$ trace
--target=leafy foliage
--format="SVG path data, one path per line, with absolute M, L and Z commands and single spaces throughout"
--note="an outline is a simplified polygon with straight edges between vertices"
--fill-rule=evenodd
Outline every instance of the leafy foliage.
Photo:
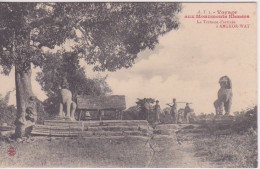
M 8 74 L 14 65 L 19 70 L 24 71 L 30 68 L 30 62 L 37 66 L 41 66 L 46 61 L 47 57 L 43 54 L 43 47 L 52 48 L 63 45 L 68 39 L 76 43 L 72 49 L 78 53 L 79 58 L 84 58 L 88 64 L 95 65 L 94 70 L 104 71 L 106 69 L 110 71 L 114 71 L 123 67 L 131 67 L 138 53 L 146 48 L 153 49 L 158 42 L 158 37 L 168 32 L 173 29 L 177 29 L 179 25 L 177 14 L 181 9 L 180 3 L 0 3 L 0 54 L 1 56 L 0 63 L 3 69 L 3 73 Z
M 241 111 L 240 113 L 235 116 L 235 121 L 233 125 L 232 124 L 232 128 L 235 132 L 239 133 L 242 133 L 247 131 L 251 129 L 253 130 L 257 130 L 257 106 L 254 107 L 249 109 L 245 111 Z
M 135 106 L 129 107 L 125 112 L 124 110 L 124 114 L 123 119 L 128 120 L 138 120 L 142 119 L 140 114 L 144 113 L 144 100 L 146 99 L 147 103 L 149 103 L 150 109 L 150 114 L 152 114 L 155 112 L 152 112 L 153 108 L 154 107 L 150 104 L 153 104 L 155 101 L 156 100 L 152 98 L 142 98 L 144 99 L 137 98 L 137 101 Z
M 141 107 L 144 105 L 145 101 L 145 99 L 146 99 L 146 102 L 150 104 L 153 104 L 155 101 L 156 100 L 152 98 L 148 98 L 141 99 L 137 98 L 138 102 L 137 100 L 136 104 Z
M 179 22 L 176 14 L 181 11 L 181 3 L 52 3 L 0 3 L 0 64 L 2 67 L 2 73 L 8 75 L 13 67 L 15 67 L 16 76 L 17 98 L 17 121 L 23 121 L 23 116 L 28 98 L 32 93 L 30 78 L 31 65 L 42 67 L 44 68 L 46 62 L 50 63 L 50 59 L 55 62 L 60 69 L 76 69 L 79 59 L 84 59 L 89 64 L 94 65 L 94 71 L 115 71 L 123 67 L 128 68 L 133 65 L 138 53 L 147 48 L 153 49 L 158 42 L 159 36 L 179 27 Z M 48 74 L 45 79 L 42 74 L 38 79 L 45 90 L 49 98 L 46 102 L 50 105 L 55 103 L 55 89 L 60 80 L 56 72 L 48 72 L 55 75 Z M 77 78 L 70 82 L 74 95 L 79 94 L 76 92 L 86 92 L 85 87 L 78 84 L 86 84 L 94 86 L 90 89 L 95 89 L 97 83 L 87 80 L 82 79 L 82 71 L 80 70 L 74 74 Z M 51 56 L 45 53 L 46 49 L 53 49 L 57 46 L 64 46 L 67 41 L 72 42 L 71 53 L 64 53 L 64 58 L 69 60 L 63 62 L 63 59 L 55 59 Z M 62 58 L 62 54 L 57 52 L 57 57 Z M 47 83 L 49 78 L 52 78 L 51 83 Z M 18 129 L 16 134 L 22 133 Z M 70 67 L 66 65 L 71 61 Z M 69 73 L 66 78 L 70 80 Z M 105 81 L 98 79 L 99 83 Z M 97 94 L 98 90 L 92 92 Z M 74 57 L 66 56 L 68 55 L 73 55 Z M 71 72 L 74 70 L 69 70 L 66 72 Z M 65 63 L 63 66 L 58 65 Z M 78 89 L 75 91 L 73 87 Z M 22 76 L 27 78 L 21 78 Z M 61 72 L 61 70 L 56 71 Z
M 232 124 L 231 124 L 228 126 L 232 128 L 232 130 L 238 133 L 246 131 L 251 128 L 256 129 L 257 129 L 257 106 L 253 106 L 255 107 L 251 107 L 246 110 L 241 111 L 239 112 L 235 112 L 233 118 L 232 116 L 233 121 Z M 213 122 L 216 118 L 224 120 L 230 118 L 227 116 L 217 116 L 213 113 L 209 114 L 201 113 L 199 115 L 193 114 L 192 117 L 196 123 L 202 124 L 203 123 L 206 121 L 211 121 Z M 221 126 L 219 126 L 220 129 Z M 222 124 L 218 124 L 220 125 Z
M 101 95 L 105 95 L 111 92 L 111 90 L 108 85 L 106 81 L 106 77 L 102 77 L 98 78 L 90 79 L 86 77 L 84 69 L 79 64 L 78 55 L 74 52 L 65 52 L 59 53 L 54 54 L 48 53 L 46 56 L 46 60 L 42 66 L 42 72 L 38 72 L 36 80 L 41 84 L 42 88 L 46 93 L 48 97 L 44 103 L 46 107 L 47 112 L 53 112 L 55 109 L 58 113 L 58 98 L 59 86 L 61 85 L 64 78 L 67 79 L 69 89 L 71 90 L 73 95 L 73 99 L 76 100 L 76 96 L 79 94 L 90 95 L 94 95 L 98 96 Z
M 141 99 L 137 98 L 138 101 L 136 103 L 139 110 L 139 113 L 143 113 L 144 112 L 146 108 L 145 107 L 145 99 L 148 104 L 149 104 L 150 108 L 151 109 L 152 109 L 152 105 L 150 104 L 153 104 L 155 101 L 155 99 L 151 98 L 145 98 Z
M 9 125 L 14 125 L 14 123 L 16 115 L 16 110 L 15 106 L 11 105 L 9 107 L 8 103 L 11 91 L 9 91 L 5 96 L 5 97 L 0 96 L 0 125 L 4 123 L 8 124 Z
M 139 110 L 138 106 L 131 106 L 133 107 L 129 107 L 128 109 L 124 111 L 123 115 L 123 119 L 126 120 L 138 120 L 139 119 L 139 115 L 137 114 L 139 114 Z

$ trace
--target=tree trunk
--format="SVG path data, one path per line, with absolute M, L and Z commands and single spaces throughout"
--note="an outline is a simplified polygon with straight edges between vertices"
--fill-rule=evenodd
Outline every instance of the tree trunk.
M 15 124 L 16 126 L 15 133 L 16 137 L 21 137 L 25 135 L 26 121 L 25 116 L 26 118 L 26 109 L 30 106 L 32 99 L 33 94 L 32 90 L 31 79 L 31 68 L 25 71 L 18 70 L 16 66 L 15 71 L 15 76 L 16 92 L 16 96 L 17 112 L 17 116 Z

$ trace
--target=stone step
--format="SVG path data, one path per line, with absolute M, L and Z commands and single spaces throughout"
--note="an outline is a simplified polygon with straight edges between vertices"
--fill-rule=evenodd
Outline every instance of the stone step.
M 57 126 L 39 125 L 35 125 L 34 127 L 33 125 L 33 130 L 36 131 L 63 131 L 61 130 L 70 131 L 147 131 L 152 129 L 148 126 L 143 125 L 141 126 L 104 126 L 88 127 L 76 126 Z
M 83 126 L 83 122 L 81 121 L 69 121 L 65 120 L 67 121 L 63 120 L 45 120 L 44 123 L 44 125 L 51 126 Z
M 67 130 L 59 131 L 55 130 L 51 131 L 45 130 L 33 130 L 31 134 L 33 135 L 58 136 L 65 136 L 63 137 L 69 136 L 73 137 L 74 136 L 88 137 L 95 136 L 126 136 L 130 135 L 139 136 L 149 136 L 150 133 L 145 131 L 82 131 L 65 131 Z
M 84 131 L 80 130 L 76 130 L 78 129 L 71 130 L 57 129 L 48 130 L 39 128 L 38 129 L 34 129 L 33 128 L 32 133 L 36 132 L 51 133 L 56 133 L 54 132 L 60 133 L 64 133 L 62 132 L 67 133 L 71 133 L 75 132 L 78 133 L 79 132 L 80 133 Z
M 155 129 L 160 130 L 176 129 L 177 129 L 179 128 L 178 124 L 158 124 L 160 125 L 156 125 Z
M 34 135 L 58 136 L 81 136 L 83 135 L 87 137 L 88 136 L 93 136 L 97 135 L 104 136 L 108 135 L 111 136 L 118 136 L 131 135 L 144 136 L 148 135 L 152 133 L 152 129 L 149 125 L 147 121 L 143 120 L 118 120 L 96 121 L 75 121 L 55 120 L 46 120 L 45 122 L 44 120 L 44 125 L 36 125 L 34 126 L 31 134 Z
M 53 125 L 37 125 L 33 126 L 33 129 L 39 129 L 52 130 L 56 130 L 54 129 L 61 130 L 73 130 L 77 129 L 79 130 L 83 130 L 83 127 L 81 126 L 61 126 L 57 125 L 59 126 L 55 125 L 57 126 Z
M 153 132 L 153 134 L 162 135 L 173 135 L 177 132 L 175 131 L 179 131 L 176 129 L 154 129 Z
M 125 126 L 133 126 L 144 125 L 148 125 L 148 122 L 145 120 L 113 120 L 95 121 L 74 121 L 56 120 L 45 120 L 44 123 L 44 125 L 64 126 L 85 126 L 83 127 L 90 126 Z
M 185 128 L 191 126 L 195 127 L 194 128 L 199 126 L 201 125 L 193 124 L 159 124 L 155 126 L 155 129 L 162 130 L 167 129 L 165 130 L 170 129 L 178 129 Z
M 149 125 L 149 123 L 145 120 L 106 120 L 98 123 L 100 124 L 98 125 L 107 126 L 132 126 L 145 125 Z M 84 122 L 84 126 L 89 126 L 90 124 L 88 122 Z
M 201 133 L 209 131 L 208 130 L 204 128 L 200 128 L 202 129 L 182 129 L 177 131 L 177 133 Z
M 82 132 L 77 132 L 73 131 L 75 132 L 61 131 L 59 132 L 55 131 L 51 132 L 47 131 L 43 131 L 33 130 L 31 134 L 33 135 L 40 136 L 61 136 L 65 137 L 70 136 L 81 136 Z
M 140 126 L 104 126 L 90 127 L 92 126 L 88 127 L 84 127 L 84 131 L 145 131 L 150 130 L 152 129 L 148 126 L 142 125 Z
M 83 137 L 100 136 L 149 136 L 149 133 L 140 131 L 84 131 L 82 134 Z

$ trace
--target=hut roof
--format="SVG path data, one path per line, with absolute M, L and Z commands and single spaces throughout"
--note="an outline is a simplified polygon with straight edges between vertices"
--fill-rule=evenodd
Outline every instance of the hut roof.
M 126 109 L 125 95 L 119 95 L 101 96 L 82 95 L 78 95 L 77 98 L 77 107 L 78 109 L 95 110 L 122 110 Z

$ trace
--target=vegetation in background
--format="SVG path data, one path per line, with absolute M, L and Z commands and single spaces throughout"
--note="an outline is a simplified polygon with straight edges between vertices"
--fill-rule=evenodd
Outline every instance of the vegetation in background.
M 45 91 L 48 98 L 44 102 L 45 110 L 50 114 L 54 115 L 58 113 L 59 107 L 59 102 L 58 97 L 59 91 L 59 87 L 62 83 L 63 79 L 66 78 L 68 83 L 69 88 L 73 95 L 73 100 L 76 101 L 76 95 L 92 95 L 97 96 L 109 94 L 111 90 L 106 81 L 106 77 L 98 77 L 91 79 L 86 77 L 86 73 L 83 67 L 80 66 L 78 58 L 77 53 L 73 52 L 68 52 L 62 51 L 64 52 L 54 54 L 50 53 L 46 54 L 46 61 L 42 67 L 42 72 L 39 72 L 36 79 L 40 84 L 42 86 L 42 90 Z
M 139 52 L 148 48 L 154 49 L 159 37 L 174 29 L 178 29 L 180 23 L 177 14 L 182 10 L 181 3 L 0 3 L 0 63 L 3 74 L 8 75 L 13 68 L 15 68 L 17 107 L 16 135 L 20 138 L 25 120 L 26 108 L 30 101 L 29 97 L 33 96 L 31 81 L 31 72 L 32 66 L 39 67 L 43 66 L 47 59 L 44 49 L 53 49 L 58 46 L 62 46 L 69 41 L 75 45 L 68 46 L 71 50 L 77 56 L 76 60 L 84 59 L 88 65 L 93 65 L 95 71 L 115 71 L 123 67 L 128 68 L 134 64 Z
M 17 111 L 15 106 L 13 105 L 8 105 L 9 100 L 11 92 L 10 90 L 5 96 L 6 97 L 2 97 L 0 94 L 0 126 L 4 124 L 2 123 L 6 123 L 9 126 L 13 126 L 14 124 L 14 123 L 16 116 L 16 111 Z
M 142 99 L 138 98 L 137 99 L 136 105 L 131 107 L 124 111 L 124 114 L 123 119 L 130 120 L 140 120 L 141 118 L 140 114 L 144 113 L 144 100 L 145 98 Z M 153 109 L 154 104 L 153 106 L 154 102 L 155 104 L 155 99 L 151 98 L 146 98 L 147 103 L 149 103 L 150 107 L 150 114 L 154 114 Z
M 217 124 L 220 126 L 214 126 L 214 130 L 213 133 L 211 128 L 206 132 L 202 133 L 194 138 L 194 142 L 197 153 L 197 156 L 205 157 L 206 159 L 217 163 L 221 163 L 221 166 L 225 167 L 240 168 L 256 168 L 258 161 L 257 132 L 257 106 L 248 110 L 240 112 L 235 114 L 234 121 L 229 124 L 230 125 L 223 126 L 223 124 Z
M 16 117 L 17 108 L 13 105 L 8 105 L 9 100 L 10 96 L 10 95 L 12 91 L 8 91 L 6 95 L 3 98 L 0 94 L 0 126 L 4 124 L 5 123 L 9 126 L 14 126 L 15 121 Z M 36 98 L 35 103 L 36 101 L 36 108 L 38 113 L 37 114 L 37 121 L 35 122 L 42 124 L 45 119 L 49 119 L 49 115 L 45 112 L 42 102 Z

